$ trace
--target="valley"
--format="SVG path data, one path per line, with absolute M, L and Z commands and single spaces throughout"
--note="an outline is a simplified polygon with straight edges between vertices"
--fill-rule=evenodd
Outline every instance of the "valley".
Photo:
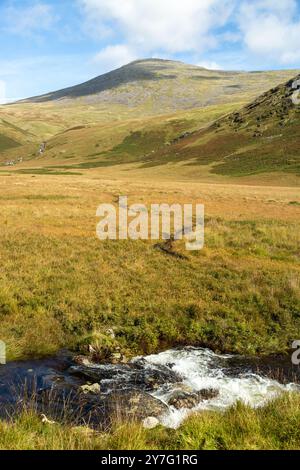
M 177 62 L 150 59 L 136 62 L 77 86 L 0 107 L 0 293 L 1 339 L 7 345 L 8 375 L 16 369 L 27 378 L 34 369 L 48 383 L 57 384 L 61 373 L 63 392 L 78 381 L 61 370 L 67 349 L 68 367 L 76 361 L 89 361 L 113 376 L 116 367 L 126 376 L 134 358 L 141 355 L 138 373 L 144 373 L 144 359 L 155 369 L 158 364 L 173 371 L 173 361 L 180 372 L 180 383 L 196 379 L 188 393 L 195 401 L 195 394 L 216 385 L 226 405 L 220 414 L 218 397 L 214 396 L 207 406 L 193 406 L 195 413 L 186 415 L 184 405 L 174 413 L 178 419 L 175 425 L 148 430 L 135 417 L 115 415 L 108 428 L 99 430 L 52 416 L 57 422 L 53 425 L 42 423 L 36 402 L 24 401 L 12 421 L 0 420 L 0 448 L 169 449 L 298 448 L 300 440 L 298 429 L 300 402 L 296 376 L 290 362 L 291 344 L 300 336 L 300 193 L 300 161 L 299 106 L 292 103 L 293 81 L 299 77 L 299 70 L 264 72 L 236 72 L 214 71 Z M 172 241 L 172 250 L 160 250 L 163 240 L 98 240 L 96 234 L 96 208 L 103 203 L 117 205 L 120 196 L 128 196 L 129 204 L 205 204 L 205 247 L 202 251 L 186 252 L 183 240 Z M 227 376 L 219 365 L 229 355 L 243 362 L 241 370 L 237 367 Z M 167 381 L 154 391 L 165 406 Z M 210 376 L 208 356 L 213 358 L 218 377 Z M 0 387 L 6 390 L 5 374 L 0 375 Z M 257 361 L 270 367 L 257 372 Z M 185 376 L 182 367 L 188 363 L 190 376 Z M 92 396 L 87 395 L 87 408 L 93 403 Z M 236 383 L 241 384 L 240 394 L 234 392 Z M 196 361 L 200 368 L 195 372 L 191 365 Z M 105 391 L 105 380 L 96 384 Z M 253 408 L 257 399 L 262 409 Z M 84 369 L 85 381 L 91 372 Z M 244 431 L 237 434 L 241 421 Z
M 224 182 L 239 179 L 246 184 L 250 181 L 262 180 L 262 184 L 294 185 L 298 183 L 297 143 L 299 114 L 290 99 L 293 92 L 291 78 L 297 78 L 297 71 L 258 72 L 254 73 L 213 71 L 176 62 L 151 59 L 134 62 L 115 71 L 73 88 L 30 99 L 1 108 L 2 123 L 0 133 L 3 149 L 0 153 L 0 164 L 17 163 L 15 170 L 24 173 L 80 173 L 84 170 L 92 171 L 96 169 L 106 174 L 117 172 L 124 176 L 129 171 L 140 178 L 163 174 L 164 178 Z M 262 103 L 256 103 L 253 112 L 247 112 L 247 106 L 264 92 L 268 93 Z M 47 142 L 46 152 L 41 156 L 38 151 L 41 142 Z M 127 99 L 123 101 L 124 87 L 129 89 Z M 277 117 L 268 124 L 273 113 L 272 106 Z M 267 99 L 270 88 L 277 91 Z M 289 86 L 283 85 L 288 80 Z

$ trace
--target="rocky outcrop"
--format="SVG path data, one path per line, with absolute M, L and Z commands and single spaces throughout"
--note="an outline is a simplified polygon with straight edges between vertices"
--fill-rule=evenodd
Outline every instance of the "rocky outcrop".
M 192 393 L 182 390 L 177 390 L 173 392 L 167 403 L 177 409 L 185 408 L 190 409 L 196 407 L 199 403 L 203 401 L 208 400 L 215 398 L 219 395 L 219 391 L 212 389 L 206 389 L 196 392 Z
M 161 417 L 163 414 L 168 412 L 168 406 L 158 399 L 146 392 L 132 391 L 133 392 L 121 393 L 116 393 L 111 395 L 107 403 L 107 410 L 110 416 L 114 416 L 126 419 L 132 419 L 142 421 L 149 417 L 157 418 Z
M 171 384 L 180 382 L 181 378 L 178 374 L 168 367 L 159 365 L 149 368 L 148 369 L 144 360 L 140 359 L 128 364 L 105 364 L 88 366 L 80 365 L 71 367 L 70 372 L 75 375 L 77 375 L 101 384 L 101 388 L 104 392 L 111 389 L 124 391 L 129 390 L 136 389 L 150 392 L 155 390 L 166 383 Z

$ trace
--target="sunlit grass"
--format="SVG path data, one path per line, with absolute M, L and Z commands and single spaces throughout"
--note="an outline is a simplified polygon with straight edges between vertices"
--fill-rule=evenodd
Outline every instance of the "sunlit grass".
M 253 409 L 241 403 L 236 404 L 224 413 L 216 412 L 205 412 L 193 415 L 185 421 L 179 429 L 173 430 L 160 427 L 150 431 L 143 429 L 142 425 L 129 420 L 127 422 L 116 420 L 107 431 L 98 432 L 85 427 L 75 427 L 65 424 L 43 424 L 41 416 L 29 409 L 16 418 L 9 421 L 0 421 L 0 450 L 31 450 L 242 450 L 297 450 L 300 446 L 300 432 L 298 423 L 300 418 L 300 397 L 298 393 L 283 396 L 271 402 L 263 408 Z
M 1 180 L 0 199 L 3 205 L 0 216 L 1 232 L 0 312 L 1 318 L 0 337 L 6 341 L 9 359 L 41 356 L 53 353 L 63 347 L 85 351 L 89 344 L 96 344 L 99 350 L 119 346 L 127 356 L 155 352 L 167 347 L 190 344 L 207 346 L 219 351 L 254 354 L 286 351 L 300 332 L 299 208 L 288 203 L 295 198 L 295 190 L 176 184 L 178 189 L 174 192 L 173 184 L 133 183 L 129 185 L 124 181 L 104 181 L 83 177 L 44 177 L 14 176 L 13 185 L 10 178 Z M 183 242 L 176 242 L 175 249 L 188 259 L 175 258 L 154 248 L 155 242 L 131 241 L 114 241 L 100 242 L 96 237 L 96 209 L 101 202 L 116 202 L 118 194 L 128 194 L 130 202 L 204 202 L 206 207 L 206 241 L 204 251 L 186 253 Z M 116 330 L 116 340 L 112 343 L 105 335 L 105 330 L 112 327 Z M 276 201 L 270 203 L 273 195 Z

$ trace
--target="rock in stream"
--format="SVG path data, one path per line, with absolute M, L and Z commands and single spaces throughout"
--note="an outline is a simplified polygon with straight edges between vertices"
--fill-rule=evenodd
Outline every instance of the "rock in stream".
M 106 429 L 115 418 L 136 419 L 151 428 L 157 422 L 169 427 L 178 427 L 191 411 L 212 410 L 224 410 L 240 399 L 252 406 L 260 406 L 281 393 L 292 390 L 299 390 L 299 385 L 287 381 L 294 373 L 299 374 L 299 370 L 294 370 L 289 358 L 252 359 L 239 356 L 218 355 L 206 349 L 196 348 L 183 348 L 166 351 L 162 353 L 142 358 L 137 358 L 126 364 L 93 364 L 87 357 L 74 361 L 71 353 L 63 353 L 53 358 L 36 361 L 10 363 L 0 368 L 0 410 L 2 417 L 10 416 L 29 406 L 34 406 L 35 410 L 56 421 L 66 421 L 76 426 L 88 425 L 98 429 Z M 282 374 L 275 380 L 271 371 L 277 372 L 282 363 Z

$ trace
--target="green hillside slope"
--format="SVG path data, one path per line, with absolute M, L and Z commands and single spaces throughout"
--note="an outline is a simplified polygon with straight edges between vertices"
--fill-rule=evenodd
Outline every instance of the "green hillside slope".
M 284 84 L 273 88 L 239 111 L 226 115 L 208 127 L 190 135 L 183 136 L 171 146 L 143 159 L 143 166 L 152 166 L 175 162 L 186 161 L 187 164 L 209 166 L 211 173 L 235 176 L 242 176 L 256 173 L 276 171 L 293 172 L 300 175 L 300 106 L 293 103 L 292 96 L 295 90 L 292 85 L 300 76 Z

